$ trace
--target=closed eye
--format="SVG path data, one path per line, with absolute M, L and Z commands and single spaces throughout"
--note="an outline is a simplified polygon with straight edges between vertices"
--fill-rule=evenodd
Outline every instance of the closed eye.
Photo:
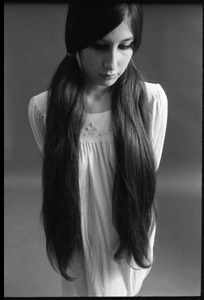
M 105 44 L 95 43 L 92 45 L 92 49 L 93 48 L 98 51 L 106 51 L 110 49 L 112 47 L 108 44 Z M 129 49 L 133 47 L 133 42 L 132 42 L 128 44 L 119 44 L 118 47 L 119 49 L 124 50 Z
M 123 50 L 128 49 L 133 47 L 133 42 L 129 43 L 131 44 L 121 44 L 120 43 L 119 48 Z

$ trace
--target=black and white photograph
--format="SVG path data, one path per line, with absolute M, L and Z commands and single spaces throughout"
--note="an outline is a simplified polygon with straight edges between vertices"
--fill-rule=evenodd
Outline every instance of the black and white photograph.
M 201 296 L 201 271 L 202 213 L 201 209 L 202 187 L 202 45 L 203 8 L 201 4 L 114 2 L 95 1 L 85 2 L 4 2 L 4 297 L 104 297 Z

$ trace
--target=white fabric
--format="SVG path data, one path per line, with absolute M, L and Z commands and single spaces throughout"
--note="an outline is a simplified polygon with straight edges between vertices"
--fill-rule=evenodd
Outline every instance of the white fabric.
M 62 287 L 64 296 L 135 296 L 139 291 L 145 278 L 151 269 L 138 268 L 132 260 L 132 265 L 138 269 L 136 271 L 126 263 L 116 263 L 112 258 L 118 246 L 118 235 L 112 225 L 111 210 L 111 201 L 114 173 L 114 160 L 113 141 L 111 129 L 111 110 L 107 112 L 87 115 L 86 122 L 81 133 L 80 138 L 79 179 L 81 203 L 81 226 L 85 256 L 83 263 L 83 268 L 80 277 L 73 282 L 69 282 L 62 278 Z M 151 123 L 151 133 L 156 165 L 156 170 L 159 167 L 165 136 L 167 120 L 167 98 L 163 89 L 159 84 L 145 83 L 152 114 Z M 40 151 L 42 151 L 43 147 L 46 113 L 47 91 L 31 98 L 29 104 L 28 113 L 31 127 Z M 153 250 L 156 228 L 155 226 L 150 238 L 150 255 L 153 260 Z

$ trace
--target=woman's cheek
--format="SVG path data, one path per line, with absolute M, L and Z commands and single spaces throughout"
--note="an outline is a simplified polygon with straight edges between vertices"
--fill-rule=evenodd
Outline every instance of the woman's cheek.
M 123 63 L 124 64 L 122 65 L 127 67 L 132 57 L 133 52 L 131 49 L 130 52 L 124 55 L 122 59 Z
M 124 72 L 128 66 L 128 65 L 130 61 L 130 59 L 127 59 L 123 61 L 122 66 L 123 67 L 121 67 Z

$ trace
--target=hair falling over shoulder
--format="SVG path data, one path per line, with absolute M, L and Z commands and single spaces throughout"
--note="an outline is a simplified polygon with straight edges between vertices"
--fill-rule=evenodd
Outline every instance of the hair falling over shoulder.
M 81 232 L 80 205 L 80 198 L 78 178 L 79 146 L 80 131 L 83 125 L 84 109 L 82 98 L 83 90 L 80 75 L 75 58 L 66 56 L 60 65 L 51 83 L 48 98 L 42 177 L 43 181 L 43 201 L 41 214 L 46 238 L 46 244 L 48 257 L 54 269 L 68 280 L 72 280 L 67 271 L 75 251 L 79 251 L 83 256 L 83 248 Z M 120 242 L 119 247 L 114 257 L 118 261 L 124 257 L 131 265 L 131 257 L 133 257 L 138 266 L 145 268 L 150 266 L 148 259 L 149 236 L 154 217 L 155 172 L 153 154 L 149 137 L 149 116 L 144 83 L 133 63 L 130 63 L 127 69 L 112 90 L 113 132 L 115 151 L 116 170 L 113 190 L 112 207 L 113 224 L 118 233 Z
M 113 224 L 119 234 L 120 244 L 118 249 L 114 256 L 117 261 L 124 257 L 131 266 L 132 256 L 138 266 L 143 268 L 147 268 L 151 266 L 148 256 L 149 244 L 149 238 L 154 225 L 156 214 L 156 209 L 154 203 L 154 199 L 156 183 L 155 165 L 153 151 L 150 138 L 150 126 L 149 109 L 144 81 L 135 66 L 132 60 L 123 77 L 119 79 L 114 88 L 112 98 L 113 106 L 112 110 L 113 114 L 113 132 L 115 151 L 116 170 L 113 190 L 112 207 Z
M 46 126 L 42 175 L 43 199 L 41 214 L 41 218 L 44 228 L 46 239 L 46 245 L 48 257 L 53 268 L 61 273 L 67 280 L 71 280 L 66 271 L 70 260 L 76 250 L 83 251 L 81 232 L 80 210 L 78 176 L 79 135 L 83 122 L 84 114 L 84 110 L 81 92 L 82 90 L 82 83 L 76 59 L 75 57 L 66 56 L 59 66 L 51 82 L 48 94 Z
M 80 133 L 84 123 L 85 113 L 83 95 L 84 87 L 76 57 L 66 55 L 56 71 L 51 81 L 48 94 L 46 128 L 42 174 L 43 199 L 41 217 L 45 233 L 47 254 L 53 268 L 68 280 L 75 280 L 74 276 L 69 275 L 69 271 L 75 252 L 80 253 L 83 257 L 83 248 L 81 228 L 80 196 L 79 183 L 79 159 Z M 116 262 L 125 258 L 130 265 L 132 257 L 139 267 L 148 268 L 151 264 L 148 257 L 149 238 L 155 219 L 154 199 L 156 179 L 153 153 L 150 138 L 149 114 L 144 81 L 131 60 L 125 72 L 112 87 L 112 105 L 113 137 L 115 153 L 115 174 L 112 199 L 112 214 L 113 224 L 119 236 L 119 246 L 114 256 Z

